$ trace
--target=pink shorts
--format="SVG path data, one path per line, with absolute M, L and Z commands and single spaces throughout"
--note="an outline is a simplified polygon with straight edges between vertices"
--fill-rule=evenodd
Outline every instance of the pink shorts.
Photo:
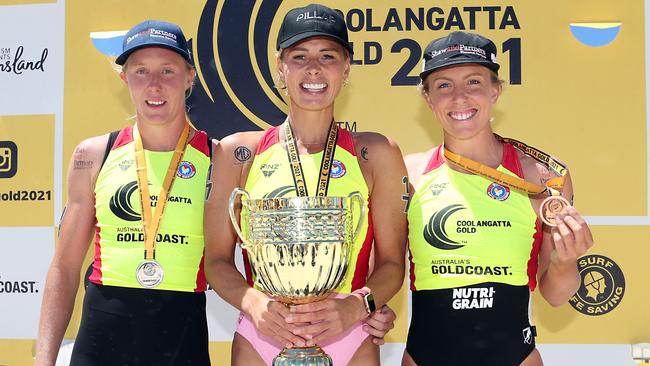
M 345 332 L 318 345 L 332 358 L 333 365 L 341 366 L 347 365 L 354 355 L 357 350 L 369 334 L 362 329 L 364 322 L 360 321 Z M 238 322 L 236 332 L 249 341 L 253 347 L 263 359 L 266 364 L 271 365 L 273 360 L 281 351 L 283 347 L 273 339 L 259 332 L 248 315 L 241 313 Z

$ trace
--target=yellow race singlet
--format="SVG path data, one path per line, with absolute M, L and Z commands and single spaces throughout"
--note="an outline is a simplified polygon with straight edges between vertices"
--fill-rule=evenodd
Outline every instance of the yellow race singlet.
M 135 271 L 144 258 L 144 234 L 142 228 L 140 193 L 138 188 L 132 127 L 127 127 L 119 133 L 98 176 L 95 188 L 96 229 L 95 234 L 95 256 L 90 281 L 97 284 L 135 288 L 142 288 L 135 277 Z M 155 248 L 156 258 L 164 270 L 163 282 L 154 289 L 190 292 L 206 291 L 206 282 L 203 266 L 204 240 L 203 235 L 203 216 L 207 177 L 210 164 L 210 146 L 206 133 L 199 130 L 190 141 L 180 162 L 157 235 Z M 145 151 L 151 199 L 152 212 L 157 204 L 157 197 L 173 152 Z
M 246 181 L 245 188 L 253 198 L 296 197 L 296 193 L 287 155 L 279 139 L 280 128 L 272 127 L 266 131 L 260 141 Z M 359 166 L 351 133 L 344 129 L 339 128 L 337 144 L 331 170 L 327 196 L 346 196 L 353 191 L 359 191 L 368 203 L 369 195 L 368 188 Z M 364 286 L 367 277 L 369 257 L 373 239 L 371 218 L 369 214 L 352 248 L 351 259 L 345 277 L 336 292 L 347 293 Z M 307 186 L 311 192 L 316 188 L 323 152 L 312 154 L 300 155 L 300 160 L 303 168 Z M 252 285 L 255 281 L 245 252 L 244 259 L 248 282 Z M 352 219 L 355 224 L 358 219 L 358 211 Z

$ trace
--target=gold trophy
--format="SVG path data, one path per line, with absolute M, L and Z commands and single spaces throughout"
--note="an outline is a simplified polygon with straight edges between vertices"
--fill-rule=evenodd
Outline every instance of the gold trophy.
M 359 192 L 353 192 L 347 197 L 299 197 L 251 199 L 247 191 L 237 187 L 231 194 L 229 204 L 229 214 L 234 227 L 242 242 L 241 247 L 247 251 L 257 286 L 276 300 L 288 305 L 314 302 L 325 299 L 338 286 L 345 275 L 353 243 L 359 234 L 366 212 L 365 200 Z M 312 347 L 284 348 L 274 360 L 272 366 L 332 366 L 332 360 L 318 345 Z M 235 201 L 240 194 L 242 198 L 241 221 L 244 233 L 240 227 L 235 212 Z M 359 205 L 359 218 L 355 229 L 353 227 L 353 207 L 355 203 Z

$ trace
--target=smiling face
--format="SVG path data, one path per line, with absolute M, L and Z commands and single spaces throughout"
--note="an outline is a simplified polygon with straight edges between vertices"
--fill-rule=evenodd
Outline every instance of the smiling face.
M 136 111 L 137 118 L 140 123 L 166 124 L 185 120 L 185 92 L 191 87 L 196 71 L 187 65 L 186 61 L 177 53 L 168 49 L 159 47 L 148 47 L 133 52 L 126 61 L 123 71 L 120 76 L 127 85 Z
M 286 84 L 292 107 L 310 111 L 320 111 L 328 109 L 333 109 L 334 101 L 348 75 L 350 67 L 350 61 L 344 49 L 339 43 L 324 37 L 311 37 L 282 51 L 281 57 L 277 59 L 278 72 Z
M 493 81 L 493 74 L 488 68 L 475 64 L 463 64 L 440 69 L 428 75 L 425 81 L 425 100 L 440 122 L 447 136 L 462 140 L 469 139 L 483 133 L 491 133 L 490 120 L 493 106 L 497 101 L 500 94 L 501 86 Z

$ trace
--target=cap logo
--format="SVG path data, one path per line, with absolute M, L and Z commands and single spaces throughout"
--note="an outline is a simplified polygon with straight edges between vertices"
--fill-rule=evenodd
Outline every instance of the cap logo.
M 126 45 L 127 45 L 132 41 L 137 38 L 141 36 L 149 35 L 149 37 L 153 37 L 162 38 L 176 42 L 177 38 L 175 34 L 166 31 L 153 28 L 150 28 L 135 34 L 127 38 Z
M 296 19 L 296 22 L 303 20 L 303 21 L 315 19 L 318 20 L 323 20 L 328 21 L 332 23 L 336 23 L 336 21 L 333 15 L 321 14 L 323 15 L 319 14 L 315 9 L 313 12 L 305 12 L 298 15 Z
M 482 58 L 487 59 L 486 52 L 481 48 L 473 46 L 458 44 L 460 45 L 453 45 L 441 50 L 436 50 L 431 52 L 430 54 L 432 58 L 448 52 L 459 52 L 462 54 L 470 54 L 478 56 Z

